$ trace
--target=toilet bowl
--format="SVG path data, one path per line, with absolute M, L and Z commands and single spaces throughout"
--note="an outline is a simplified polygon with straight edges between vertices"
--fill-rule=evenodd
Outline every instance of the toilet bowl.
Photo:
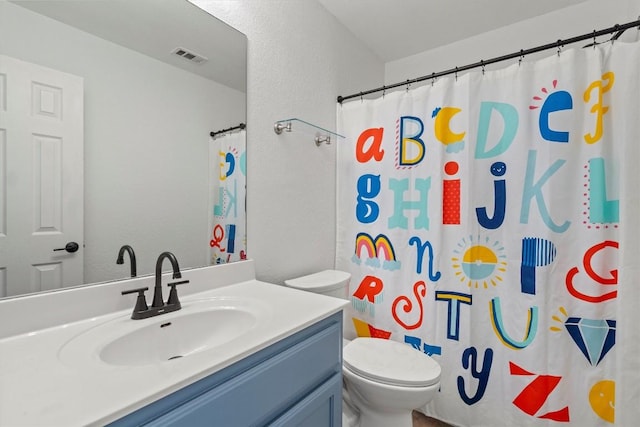
M 439 364 L 430 357 L 406 344 L 379 338 L 358 337 L 350 341 L 344 339 L 343 350 L 343 426 L 348 427 L 412 427 L 412 411 L 426 405 L 433 397 L 438 389 L 441 370 Z M 326 270 L 321 272 L 285 281 L 286 286 L 298 289 L 348 299 L 349 273 L 333 270 Z

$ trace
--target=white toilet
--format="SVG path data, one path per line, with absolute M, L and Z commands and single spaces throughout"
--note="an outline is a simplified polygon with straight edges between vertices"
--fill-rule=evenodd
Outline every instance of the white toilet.
M 441 369 L 438 363 L 430 357 L 406 344 L 384 339 L 359 337 L 352 340 L 344 340 L 343 355 L 344 400 L 343 427 L 412 427 L 412 411 L 426 405 L 433 397 L 439 388 L 439 382 Z M 326 270 L 321 272 L 285 281 L 286 286 L 294 288 L 344 299 L 348 299 L 349 273 L 333 270 Z M 353 409 L 358 412 L 352 414 Z

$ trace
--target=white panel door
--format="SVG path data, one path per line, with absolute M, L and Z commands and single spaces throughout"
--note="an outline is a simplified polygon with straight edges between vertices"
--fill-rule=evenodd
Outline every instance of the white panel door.
M 54 289 L 83 283 L 83 80 L 79 77 L 5 56 L 0 54 L 0 296 L 8 296 Z M 78 251 L 66 251 L 65 247 L 72 249 L 71 241 L 77 243 Z

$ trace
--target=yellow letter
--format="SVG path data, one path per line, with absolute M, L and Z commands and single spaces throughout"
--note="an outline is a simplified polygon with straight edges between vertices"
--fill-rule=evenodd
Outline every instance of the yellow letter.
M 219 164 L 220 168 L 220 172 L 219 177 L 220 181 L 225 181 L 226 179 L 226 173 L 225 169 L 226 161 L 226 153 L 222 151 L 219 151 L 219 155 L 221 159 Z
M 595 81 L 590 84 L 583 96 L 585 103 L 589 102 L 591 97 L 591 92 L 595 89 L 597 89 L 598 98 L 597 102 L 593 105 L 590 111 L 596 114 L 596 127 L 594 135 L 588 133 L 584 135 L 584 139 L 588 144 L 592 144 L 598 141 L 602 137 L 603 129 L 603 116 L 609 109 L 609 107 L 603 105 L 603 93 L 604 93 L 610 90 L 614 83 L 615 77 L 613 72 L 607 72 L 602 75 L 602 81 Z M 603 86 L 603 81 L 607 79 L 607 84 Z

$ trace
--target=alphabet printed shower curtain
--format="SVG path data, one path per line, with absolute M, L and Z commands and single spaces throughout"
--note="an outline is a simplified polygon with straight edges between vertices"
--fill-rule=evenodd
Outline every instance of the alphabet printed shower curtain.
M 215 138 L 211 138 L 209 143 L 210 199 L 211 212 L 209 224 L 210 235 L 208 239 L 210 250 L 210 265 L 221 264 L 246 259 L 246 210 L 245 206 L 246 182 L 246 131 L 242 130 L 230 133 L 226 133 Z
M 338 144 L 338 192 L 337 268 L 352 273 L 350 322 L 358 335 L 399 340 L 433 357 L 442 367 L 441 390 L 424 412 L 456 425 L 473 426 L 609 425 L 640 426 L 640 363 L 639 342 L 640 264 L 639 238 L 640 46 L 620 42 L 596 48 L 572 49 L 536 62 L 515 64 L 501 70 L 447 78 L 410 91 L 399 91 L 374 100 L 358 100 L 338 106 L 338 132 L 347 137 Z

